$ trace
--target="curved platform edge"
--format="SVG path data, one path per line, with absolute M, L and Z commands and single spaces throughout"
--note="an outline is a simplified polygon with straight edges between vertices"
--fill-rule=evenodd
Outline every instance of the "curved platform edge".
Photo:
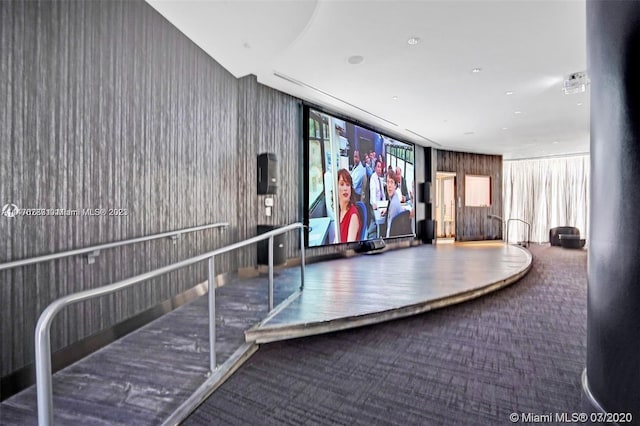
M 245 331 L 245 341 L 260 344 L 316 335 L 328 333 L 366 326 L 415 315 L 450 306 L 478 298 L 501 289 L 518 281 L 528 273 L 531 268 L 533 260 L 531 253 L 523 247 L 515 246 L 527 255 L 526 265 L 516 273 L 495 282 L 442 298 L 427 300 L 413 304 L 387 310 L 359 315 L 349 316 L 326 321 L 287 325 L 273 326 L 264 325 L 260 323 Z

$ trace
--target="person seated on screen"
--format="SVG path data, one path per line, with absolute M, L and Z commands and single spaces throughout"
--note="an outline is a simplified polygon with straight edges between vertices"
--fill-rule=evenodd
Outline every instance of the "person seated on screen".
M 369 202 L 371 206 L 374 210 L 378 210 L 378 203 L 386 199 L 382 174 L 382 163 L 379 161 L 375 161 L 375 173 L 371 175 L 369 182 Z
M 398 185 L 397 191 L 399 192 L 400 196 L 400 201 L 403 203 L 410 203 L 411 201 L 410 195 L 407 188 L 406 181 L 402 175 L 402 170 L 399 166 L 396 169 L 396 178 Z
M 381 162 L 382 168 L 383 173 L 385 170 L 385 164 L 382 154 L 379 154 L 377 160 Z
M 374 172 L 372 163 L 371 159 L 369 155 L 365 155 L 364 164 L 365 162 L 366 181 L 367 179 L 367 182 L 370 177 Z
M 369 158 L 371 166 L 373 169 L 376 160 L 376 156 L 375 151 L 371 151 L 370 153 L 366 154 L 366 157 Z
M 355 203 L 357 201 L 353 187 L 353 182 L 350 173 L 345 169 L 341 169 L 337 171 L 338 181 L 338 189 L 340 234 L 339 241 L 344 242 L 358 241 L 361 230 L 361 221 L 359 213 Z
M 387 174 L 387 192 L 389 201 L 387 209 L 385 213 L 386 219 L 386 236 L 389 237 L 391 223 L 396 216 L 404 211 L 401 205 L 400 196 L 399 191 L 397 191 L 397 183 L 395 174 L 393 171 L 389 170 Z
M 353 182 L 353 188 L 355 192 L 356 197 L 358 200 L 361 198 L 363 182 L 364 177 L 366 172 L 360 161 L 360 155 L 358 150 L 355 150 L 353 154 L 354 165 L 351 171 L 351 175 Z
M 391 172 L 393 173 L 394 171 L 393 166 L 389 165 L 387 169 L 387 171 L 385 175 L 385 180 L 386 178 L 386 176 Z

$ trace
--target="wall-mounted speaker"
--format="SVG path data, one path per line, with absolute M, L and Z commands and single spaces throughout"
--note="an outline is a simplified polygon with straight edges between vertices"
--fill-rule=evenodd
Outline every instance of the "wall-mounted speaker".
M 277 158 L 275 154 L 271 153 L 263 153 L 258 156 L 258 194 L 276 194 L 278 185 L 277 166 Z
M 428 203 L 432 203 L 431 196 L 431 182 L 424 182 L 419 184 L 418 200 L 419 202 Z

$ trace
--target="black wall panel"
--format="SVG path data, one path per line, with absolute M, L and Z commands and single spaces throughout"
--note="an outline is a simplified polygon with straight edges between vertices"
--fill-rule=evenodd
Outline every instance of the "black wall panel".
M 590 392 L 600 406 L 610 414 L 625 413 L 632 416 L 634 425 L 640 421 L 640 346 L 640 262 L 640 229 L 638 225 L 640 162 L 640 86 L 637 77 L 640 72 L 640 2 L 612 2 L 596 0 L 586 3 L 588 67 L 591 84 L 591 130 L 590 229 L 588 275 L 587 328 L 587 360 L 586 376 Z

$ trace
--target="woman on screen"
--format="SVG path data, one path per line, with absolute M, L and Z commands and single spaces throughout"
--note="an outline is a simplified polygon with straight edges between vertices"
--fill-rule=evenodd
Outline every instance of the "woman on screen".
M 356 200 L 355 193 L 353 189 L 353 182 L 350 173 L 345 169 L 341 169 L 337 171 L 338 183 L 339 208 L 340 234 L 340 242 L 345 242 L 358 241 L 361 230 L 361 222 L 357 207 L 355 205 Z

